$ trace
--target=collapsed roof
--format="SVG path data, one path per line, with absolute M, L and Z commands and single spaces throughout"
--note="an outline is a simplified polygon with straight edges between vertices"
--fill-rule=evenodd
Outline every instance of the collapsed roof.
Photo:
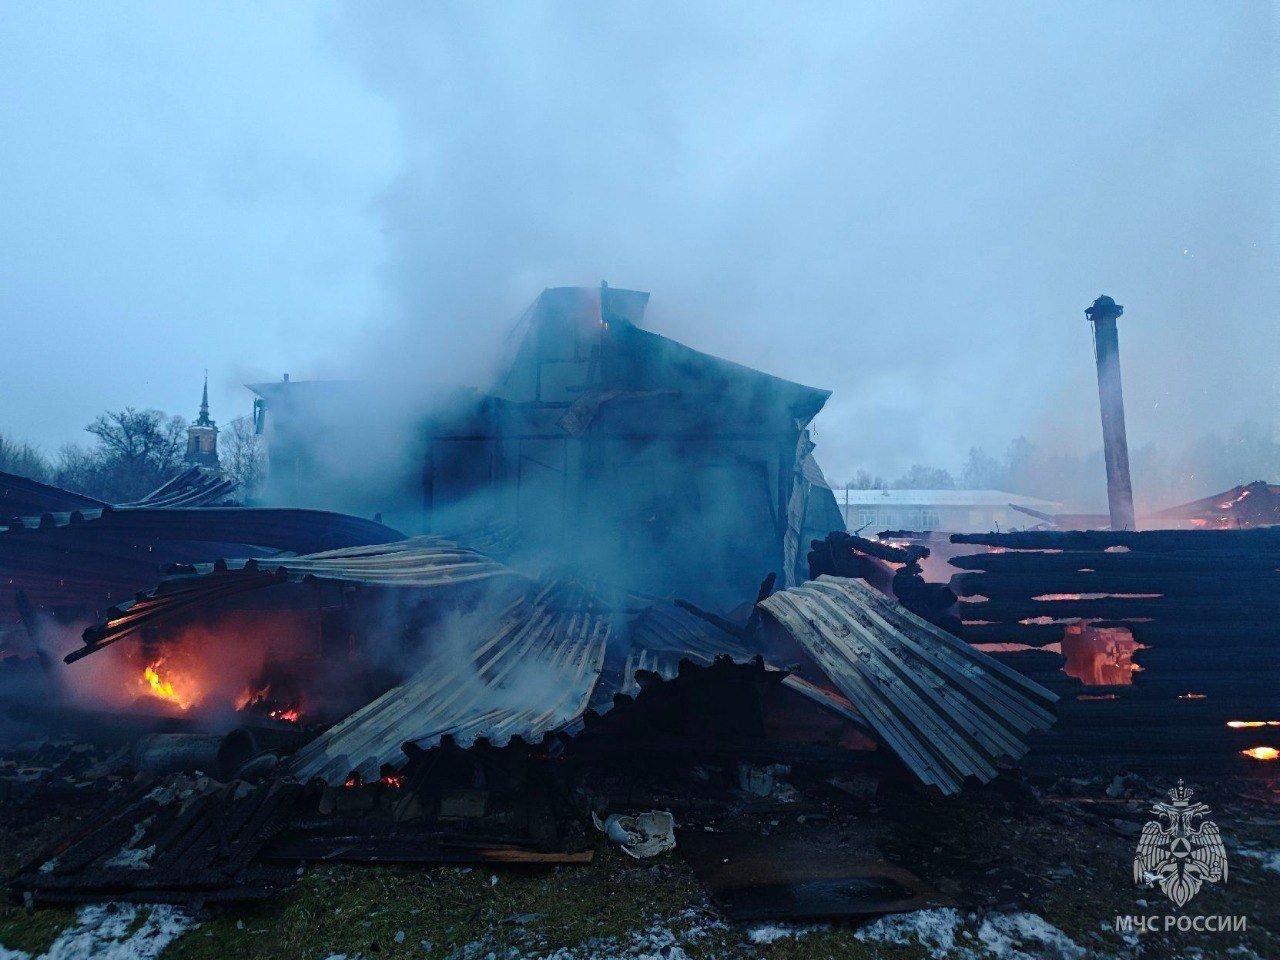
M 633 687 L 639 669 L 670 676 L 683 659 L 703 664 L 725 655 L 741 663 L 764 655 L 747 630 L 735 635 L 671 605 L 650 606 L 632 623 L 622 623 L 626 610 L 609 589 L 580 578 L 533 580 L 471 550 L 439 538 L 420 537 L 398 543 L 275 560 L 238 559 L 187 570 L 85 632 L 86 647 L 67 658 L 76 659 L 166 619 L 284 579 L 327 579 L 372 588 L 429 591 L 469 584 L 523 584 L 522 593 L 497 614 L 427 648 L 425 664 L 415 674 L 331 729 L 298 755 L 291 768 L 296 775 L 341 782 L 353 769 L 375 777 L 381 765 L 403 760 L 402 745 L 432 746 L 446 736 L 466 745 L 481 739 L 500 745 L 515 736 L 534 741 L 549 732 L 567 730 L 589 708 Z M 1027 750 L 1026 736 L 1051 724 L 1054 695 L 854 580 L 824 577 L 760 601 L 760 610 L 777 623 L 796 651 L 814 663 L 810 677 L 799 671 L 790 687 L 833 713 L 857 723 L 895 753 L 918 778 L 948 795 L 959 790 L 966 777 L 990 780 L 1001 757 L 1016 758 Z M 598 690 L 606 647 L 617 633 L 628 664 L 617 690 Z

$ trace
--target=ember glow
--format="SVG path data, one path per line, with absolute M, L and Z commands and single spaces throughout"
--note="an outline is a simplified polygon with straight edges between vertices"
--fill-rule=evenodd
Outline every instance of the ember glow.
M 1065 658 L 1063 670 L 1067 675 L 1078 679 L 1086 686 L 1116 686 L 1132 684 L 1134 675 L 1143 669 L 1133 661 L 1134 653 L 1144 648 L 1134 639 L 1130 630 L 1122 627 L 1096 627 L 1086 623 L 1067 626 L 1064 631 L 1060 648 Z
M 1235 498 L 1218 505 L 1220 509 L 1227 510 L 1231 509 L 1237 504 L 1250 495 L 1251 491 L 1246 488 L 1239 493 Z
M 242 713 L 248 711 L 276 720 L 289 723 L 298 723 L 302 716 L 302 706 L 300 698 L 290 702 L 283 697 L 274 694 L 271 683 L 262 683 L 246 687 L 235 700 L 236 710 Z
M 171 702 L 184 710 L 188 709 L 190 705 L 190 700 L 176 689 L 172 680 L 162 677 L 159 671 L 164 662 L 162 658 L 145 667 L 140 682 L 144 685 L 146 692 L 153 697 Z
M 404 778 L 402 774 L 389 772 L 380 777 L 379 782 L 383 785 L 390 788 L 398 789 L 404 787 Z
M 1270 746 L 1257 746 L 1240 751 L 1242 755 L 1261 761 L 1274 761 L 1280 758 L 1280 749 Z

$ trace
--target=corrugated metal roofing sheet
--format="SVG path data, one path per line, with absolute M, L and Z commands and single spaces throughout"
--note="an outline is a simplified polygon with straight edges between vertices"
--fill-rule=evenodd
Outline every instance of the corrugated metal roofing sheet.
M 203 561 L 222 556 L 261 557 L 281 551 L 306 553 L 403 539 L 403 534 L 380 523 L 326 511 L 235 507 L 155 508 L 107 508 L 90 519 L 77 511 L 59 520 L 49 515 L 34 529 L 23 526 L 0 529 L 0 620 L 17 618 L 15 596 L 21 590 L 34 607 L 102 615 L 108 608 L 155 584 L 173 564 Z
M 641 688 L 634 675 L 641 671 L 653 672 L 668 681 L 678 675 L 680 662 L 688 660 L 702 666 L 709 665 L 721 657 L 728 656 L 738 665 L 762 658 L 739 639 L 686 609 L 673 604 L 657 604 L 644 610 L 633 626 L 630 652 L 624 669 L 622 693 L 634 694 Z M 868 730 L 866 721 L 846 698 L 837 692 L 822 687 L 790 672 L 781 684 Z M 765 664 L 768 668 L 781 671 L 779 667 Z
M 921 779 L 948 794 L 958 791 L 966 778 L 991 779 L 999 759 L 1024 754 L 1027 734 L 1052 724 L 1055 695 L 911 613 L 859 581 L 824 577 L 762 600 L 760 608 L 778 621 L 840 692 L 789 674 L 784 684 L 873 733 Z M 531 740 L 572 725 L 588 709 L 600 679 L 613 604 L 600 601 L 596 588 L 579 580 L 534 584 L 490 626 L 437 644 L 431 660 L 408 680 L 338 724 L 290 762 L 294 775 L 342 780 L 353 768 L 372 776 L 381 764 L 399 760 L 406 741 L 430 748 L 447 734 L 465 747 L 482 738 L 499 745 L 516 736 Z M 160 619 L 234 593 L 287 579 L 326 579 L 383 586 L 426 588 L 522 577 L 498 562 L 444 540 L 424 536 L 394 544 L 349 549 L 296 558 L 223 562 L 171 580 L 86 634 L 86 643 L 110 643 Z M 637 669 L 674 677 L 682 660 L 705 665 L 725 656 L 740 663 L 758 659 L 741 639 L 682 608 L 661 603 L 643 611 L 633 627 L 623 685 L 633 685 Z
M 105 502 L 54 486 L 17 475 L 0 472 L 0 523 L 10 518 L 31 514 L 37 516 L 48 511 L 70 511 L 80 509 L 98 509 L 107 505 Z
M 98 518 L 115 508 L 146 508 L 197 507 L 209 505 L 226 496 L 237 485 L 234 481 L 220 477 L 216 472 L 200 467 L 192 467 L 183 471 L 138 501 L 114 505 L 64 489 L 10 474 L 0 473 L 0 524 L 18 528 L 43 528 Z
M 379 586 L 424 589 L 452 586 L 505 577 L 516 578 L 521 575 L 505 565 L 439 537 L 418 537 L 391 543 L 359 546 L 294 557 L 251 558 L 193 565 L 184 573 L 165 580 L 151 594 L 139 594 L 135 601 L 110 610 L 106 622 L 84 630 L 85 647 L 66 656 L 68 664 L 142 629 L 219 599 L 265 587 L 283 581 L 326 580 Z
M 139 501 L 118 505 L 156 508 L 161 507 L 198 507 L 212 504 L 229 494 L 237 485 L 235 481 L 221 476 L 217 471 L 198 466 L 193 466 L 168 481 Z
M 430 660 L 409 679 L 351 715 L 294 755 L 287 771 L 298 778 L 342 782 L 353 769 L 369 779 L 376 776 L 381 765 L 403 761 L 403 745 L 409 741 L 424 749 L 437 745 L 446 734 L 466 748 L 482 738 L 499 747 L 517 736 L 533 742 L 575 720 L 586 708 L 601 670 L 611 622 L 589 587 L 577 582 L 554 581 L 534 587 L 497 618 L 491 630 L 470 632 L 439 644 Z
M 852 702 L 872 730 L 920 779 L 947 794 L 958 792 L 967 776 L 985 781 L 995 776 L 997 759 L 1018 757 L 1027 751 L 1026 735 L 1049 726 L 1055 719 L 1049 707 L 1058 697 L 941 629 L 927 623 L 860 581 L 824 576 L 801 586 L 776 593 L 760 603 Z

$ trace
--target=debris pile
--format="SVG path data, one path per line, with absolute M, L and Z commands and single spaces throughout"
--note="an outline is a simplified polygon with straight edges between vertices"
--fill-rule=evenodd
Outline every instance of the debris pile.
M 442 538 L 425 537 L 280 559 L 247 558 L 185 568 L 85 632 L 87 646 L 67 657 L 72 661 L 225 599 L 289 581 L 334 581 L 358 591 L 401 591 L 440 604 L 475 604 L 466 630 L 427 655 L 418 671 L 317 736 L 293 727 L 267 745 L 243 730 L 220 740 L 193 732 L 146 737 L 129 755 L 130 768 L 180 778 L 123 799 L 108 820 L 50 852 L 14 879 L 15 890 L 39 902 L 117 898 L 206 903 L 263 896 L 287 884 L 297 863 L 313 861 L 574 863 L 590 858 L 593 824 L 639 858 L 676 844 L 671 796 L 636 814 L 637 793 L 611 794 L 607 772 L 642 761 L 651 770 L 730 770 L 703 782 L 714 795 L 737 796 L 752 804 L 793 802 L 794 790 L 781 778 L 796 763 L 853 762 L 859 749 L 882 744 L 895 759 L 872 752 L 875 764 L 950 794 L 996 775 L 998 761 L 1025 753 L 1027 733 L 1050 725 L 1052 695 L 856 580 L 825 576 L 803 586 L 770 594 L 770 577 L 749 617 L 738 622 L 685 605 L 651 604 L 580 577 L 533 578 Z

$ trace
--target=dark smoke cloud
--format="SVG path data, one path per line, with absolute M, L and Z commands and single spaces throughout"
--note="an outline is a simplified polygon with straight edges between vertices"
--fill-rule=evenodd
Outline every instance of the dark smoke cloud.
M 957 467 L 972 444 L 998 452 L 1016 435 L 1083 454 L 1097 446 L 1097 413 L 1085 305 L 1104 291 L 1128 307 L 1121 331 L 1132 442 L 1165 444 L 1245 419 L 1277 425 L 1276 34 L 1267 4 L 526 4 L 464 3 L 246 8 L 206 18 L 186 7 L 102 12 L 44 6 L 12 16 L 0 76 L 19 95 L 2 114 L 14 132 L 0 238 L 9 268 L 0 307 L 23 362 L 8 385 L 22 398 L 36 398 L 43 384 L 77 384 L 63 396 L 10 402 L 8 432 L 54 444 L 103 407 L 132 403 L 183 410 L 200 366 L 214 367 L 215 407 L 226 410 L 234 383 L 261 376 L 371 376 L 406 387 L 485 378 L 512 322 L 543 286 L 601 281 L 653 291 L 649 324 L 696 347 L 836 392 L 817 427 L 821 460 L 836 479 L 862 466 L 890 476 L 917 461 Z
M 923 458 L 957 464 L 975 442 L 998 450 L 1020 432 L 1047 446 L 1091 450 L 1098 433 L 1090 338 L 1082 310 L 1098 293 L 1109 292 L 1128 307 L 1121 337 L 1134 442 L 1165 441 L 1246 416 L 1275 422 L 1277 390 L 1274 86 L 1275 42 L 1263 6 L 1201 8 L 1160 5 L 782 5 L 465 5 L 350 7 L 333 34 L 399 112 L 407 163 L 377 205 L 391 246 L 386 275 L 404 315 L 395 340 L 405 360 L 474 365 L 490 354 L 504 323 L 544 284 L 610 282 L 652 290 L 651 326 L 716 353 L 837 392 L 818 425 L 821 457 L 837 478 L 861 464 L 892 472 Z

